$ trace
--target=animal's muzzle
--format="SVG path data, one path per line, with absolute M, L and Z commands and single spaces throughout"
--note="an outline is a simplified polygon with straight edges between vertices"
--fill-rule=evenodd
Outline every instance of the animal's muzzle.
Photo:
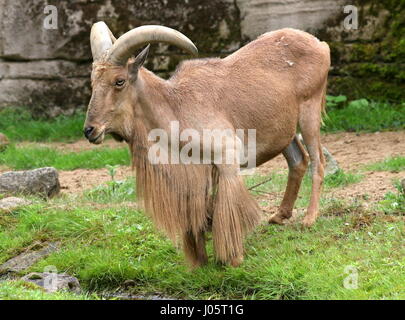
M 83 131 L 85 136 L 88 140 L 91 140 L 91 136 L 94 131 L 94 127 L 90 126 L 83 129 L 85 130 Z

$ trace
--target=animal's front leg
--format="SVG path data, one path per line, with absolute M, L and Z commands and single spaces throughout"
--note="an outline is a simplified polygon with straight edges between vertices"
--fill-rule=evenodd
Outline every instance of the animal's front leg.
M 208 261 L 205 244 L 206 240 L 204 231 L 200 231 L 196 236 L 192 231 L 188 231 L 183 234 L 183 247 L 186 257 L 191 264 L 191 268 L 197 268 L 203 265 L 205 265 Z
M 218 172 L 217 192 L 215 199 L 212 228 L 214 247 L 216 258 L 221 262 L 230 264 L 237 267 L 243 260 L 243 242 L 245 235 L 255 227 L 260 222 L 260 211 L 256 203 L 247 191 L 239 174 L 239 165 L 216 165 Z

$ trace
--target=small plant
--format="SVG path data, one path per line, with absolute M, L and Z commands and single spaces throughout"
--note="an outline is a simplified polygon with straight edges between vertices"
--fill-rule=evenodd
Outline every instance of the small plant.
M 379 202 L 377 208 L 387 214 L 398 214 L 405 215 L 405 191 L 400 181 L 396 181 L 395 180 L 394 185 L 397 190 L 397 192 L 391 192 L 391 191 L 385 194 L 384 199 Z
M 359 201 L 355 200 L 348 202 L 342 199 L 332 198 L 327 198 L 322 201 L 322 216 L 340 216 L 352 214 L 360 214 L 364 212 L 364 208 Z
M 386 171 L 397 172 L 405 170 L 405 157 L 397 156 L 395 157 L 389 157 L 385 159 L 382 161 L 374 163 L 375 164 L 367 165 L 366 168 L 367 170 L 380 171 Z
M 321 129 L 328 132 L 345 131 L 353 132 L 368 131 L 373 132 L 387 130 L 399 130 L 405 128 L 405 114 L 403 110 L 405 106 L 404 103 L 400 104 L 395 104 L 376 102 L 363 99 L 354 100 L 347 103 L 344 96 L 333 97 L 329 96 L 327 98 L 327 106 L 331 108 L 327 110 L 327 116 L 324 120 L 325 126 Z
M 347 101 L 347 97 L 343 95 L 336 96 L 332 96 L 328 95 L 326 97 L 327 107 L 330 108 L 336 108 L 343 107 L 345 102 Z
M 84 198 L 87 200 L 99 203 L 124 202 L 122 201 L 135 201 L 135 186 L 134 179 L 129 179 L 123 180 L 113 180 L 106 183 L 88 191 L 84 191 Z
M 106 165 L 106 167 L 108 170 L 109 174 L 111 178 L 111 183 L 113 191 L 114 193 L 115 191 L 115 187 L 117 183 L 115 180 L 115 177 L 117 169 L 120 166 L 118 165 Z
M 331 188 L 344 187 L 350 184 L 356 183 L 360 181 L 363 177 L 361 174 L 347 173 L 346 173 L 341 169 L 339 169 L 336 173 L 329 175 L 325 176 L 324 183 L 324 184 L 327 188 Z
M 107 168 L 112 181 L 115 181 L 115 178 L 116 172 L 119 167 L 119 165 L 106 165 L 106 169 Z

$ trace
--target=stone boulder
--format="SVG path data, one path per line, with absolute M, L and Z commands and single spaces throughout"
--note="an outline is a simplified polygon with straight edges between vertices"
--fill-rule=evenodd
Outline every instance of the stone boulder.
M 332 17 L 336 16 L 337 12 L 342 12 L 343 5 L 351 2 L 344 0 L 282 0 L 278 1 L 264 0 L 235 0 L 241 13 L 241 32 L 243 38 L 252 40 L 264 33 L 270 31 L 288 27 L 303 30 L 315 32 L 325 26 L 325 22 Z
M 80 293 L 81 289 L 80 284 L 77 278 L 64 273 L 60 274 L 50 272 L 38 273 L 34 272 L 27 275 L 21 278 L 21 280 L 36 284 L 37 285 L 44 288 L 48 292 L 54 292 L 63 290 L 66 291 L 71 291 L 75 293 Z
M 83 108 L 87 105 L 90 95 L 90 69 L 92 61 L 89 39 L 92 24 L 101 20 L 105 21 L 117 37 L 135 27 L 147 24 L 159 24 L 175 28 L 188 36 L 197 44 L 202 56 L 232 51 L 240 46 L 240 30 L 238 10 L 232 0 L 212 0 L 208 1 L 194 0 L 179 1 L 171 0 L 141 0 L 137 1 L 127 0 L 120 1 L 102 0 L 39 0 L 35 1 L 15 0 L 0 0 L 0 106 L 8 106 L 23 105 L 38 109 L 60 108 L 66 110 Z M 178 62 L 189 56 L 176 47 L 158 44 L 153 45 L 146 66 L 165 76 L 173 71 Z M 52 12 L 45 9 L 49 5 L 56 9 L 56 29 L 51 29 L 43 23 Z
M 17 209 L 23 206 L 31 204 L 30 203 L 30 201 L 21 198 L 13 197 L 8 197 L 0 200 L 0 213 L 8 213 L 12 212 Z
M 331 175 L 337 173 L 340 169 L 340 168 L 337 162 L 330 152 L 328 150 L 326 147 L 322 146 L 322 151 L 325 158 L 326 165 L 324 169 L 324 173 L 326 177 L 326 175 Z M 299 140 L 305 148 L 307 148 L 306 147 L 301 134 L 298 134 L 297 136 Z M 308 169 L 310 174 L 312 174 L 311 171 L 311 166 L 309 165 Z
M 52 253 L 59 250 L 59 243 L 47 243 L 35 242 L 27 248 L 20 254 L 10 259 L 1 265 L 0 266 L 0 275 L 9 274 L 17 274 L 21 272 L 30 267 L 40 260 L 46 257 Z
M 60 184 L 57 169 L 50 167 L 24 171 L 12 171 L 4 173 L 0 175 L 0 193 L 5 194 L 29 194 L 40 195 L 46 197 L 51 197 L 59 193 L 60 189 Z
M 262 33 L 285 27 L 292 27 L 311 32 L 322 40 L 327 41 L 331 48 L 332 67 L 329 79 L 329 94 L 344 94 L 351 98 L 362 97 L 385 100 L 402 101 L 404 97 L 403 54 L 402 50 L 401 23 L 404 12 L 404 4 L 400 1 L 360 0 L 235 0 L 124 0 L 120 1 L 106 0 L 0 0 L 0 107 L 20 105 L 44 110 L 57 107 L 66 110 L 80 109 L 87 105 L 90 95 L 90 69 L 92 60 L 89 42 L 89 35 L 92 23 L 102 20 L 106 22 L 117 37 L 135 27 L 148 24 L 159 24 L 174 28 L 182 32 L 195 42 L 202 57 L 227 55 Z M 145 66 L 163 77 L 168 77 L 182 59 L 190 58 L 182 50 L 163 44 L 154 44 Z M 343 11 L 345 5 L 352 5 L 359 9 L 359 29 L 348 30 L 342 25 L 348 14 Z M 56 29 L 50 29 L 44 23 L 51 13 L 45 9 L 49 5 L 57 10 Z

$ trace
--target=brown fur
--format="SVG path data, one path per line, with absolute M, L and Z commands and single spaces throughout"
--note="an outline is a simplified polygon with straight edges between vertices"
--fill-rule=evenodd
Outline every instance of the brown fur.
M 180 130 L 192 128 L 202 133 L 204 129 L 256 129 L 256 160 L 259 165 L 282 153 L 291 164 L 287 191 L 279 211 L 269 222 L 281 223 L 290 216 L 307 163 L 307 157 L 301 145 L 292 143 L 299 125 L 313 168 L 313 183 L 310 204 L 303 223 L 308 226 L 313 224 L 319 212 L 319 199 L 323 176 L 324 159 L 321 151 L 320 136 L 321 114 L 325 107 L 326 82 L 330 61 L 328 45 L 305 32 L 291 29 L 283 29 L 265 34 L 224 59 L 199 59 L 183 62 L 170 80 L 163 80 L 144 68 L 134 69 L 132 60 L 124 67 L 113 66 L 104 61 L 94 63 L 92 78 L 93 94 L 89 106 L 86 124 L 95 128 L 91 138 L 93 143 L 101 143 L 105 134 L 112 133 L 115 137 L 124 139 L 130 145 L 137 174 L 137 189 L 144 202 L 145 208 L 159 228 L 163 229 L 172 240 L 181 237 L 187 258 L 196 266 L 207 262 L 204 233 L 212 227 L 215 253 L 218 260 L 236 265 L 243 260 L 243 237 L 258 224 L 259 218 L 258 207 L 245 188 L 237 173 L 237 166 L 233 165 L 152 165 L 147 158 L 148 143 L 146 136 L 151 129 L 159 128 L 169 132 L 170 122 L 176 120 L 180 122 Z M 113 87 L 116 79 L 126 79 L 126 84 L 119 88 Z

